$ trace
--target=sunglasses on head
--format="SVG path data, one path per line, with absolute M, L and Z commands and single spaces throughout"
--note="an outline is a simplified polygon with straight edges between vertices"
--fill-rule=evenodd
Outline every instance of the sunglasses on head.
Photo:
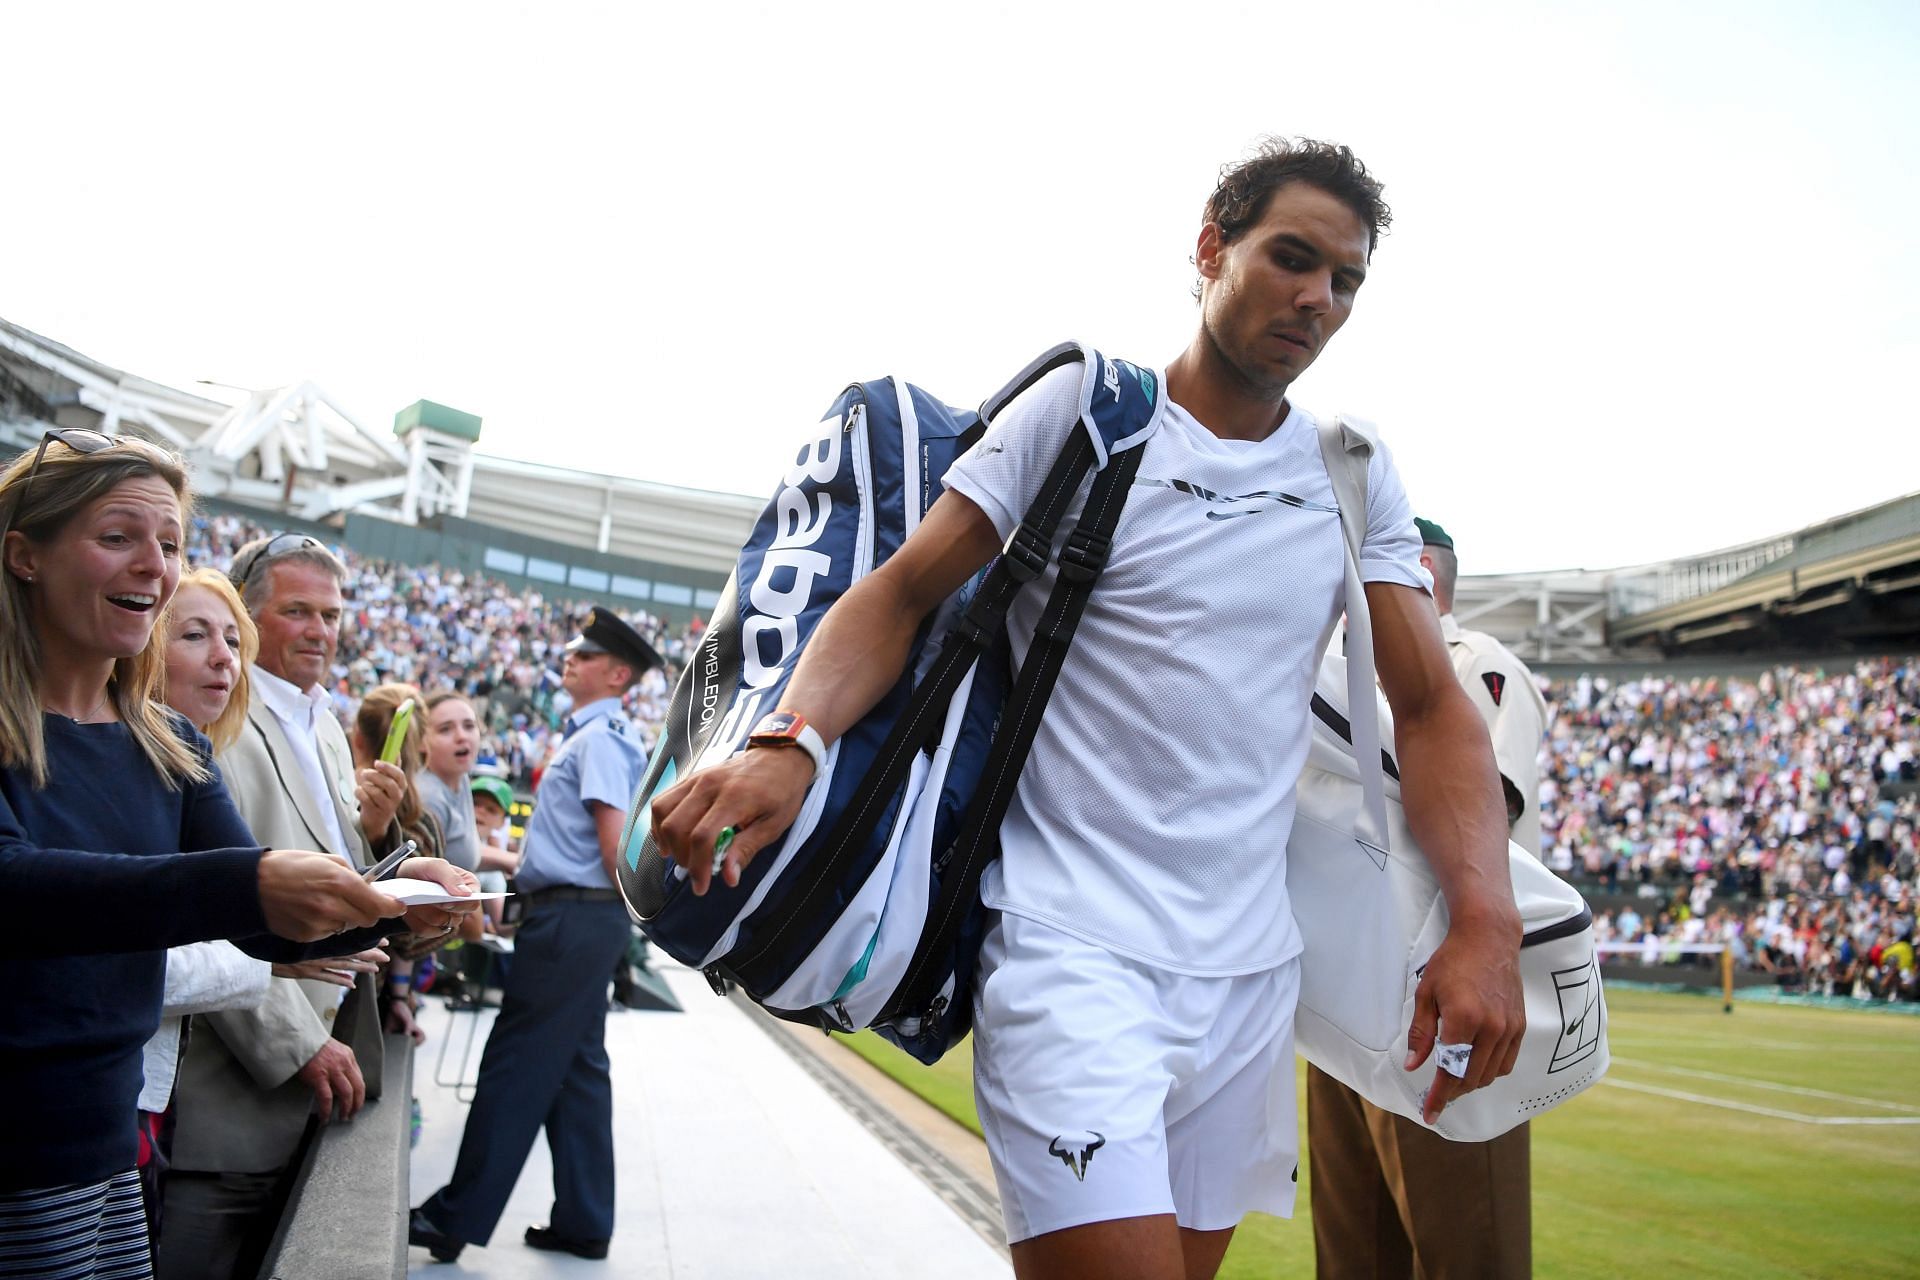
M 49 428 L 43 434 L 26 477 L 22 483 L 4 521 L 0 523 L 0 544 L 4 544 L 5 537 L 11 530 L 15 514 L 23 508 L 32 483 L 40 468 L 50 443 L 59 442 L 78 454 L 89 455 L 113 447 L 121 442 L 119 438 L 96 430 L 85 428 Z
M 325 548 L 320 540 L 309 535 L 293 532 L 284 532 L 274 536 L 236 561 L 229 572 L 229 578 L 242 593 L 261 567 L 284 555 L 309 548 Z

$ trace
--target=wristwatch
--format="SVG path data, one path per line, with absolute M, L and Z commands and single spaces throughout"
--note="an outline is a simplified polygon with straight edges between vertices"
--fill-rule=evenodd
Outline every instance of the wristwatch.
M 812 761 L 816 776 L 824 769 L 825 744 L 818 732 L 797 712 L 775 711 L 762 718 L 750 733 L 747 742 L 748 749 L 767 747 L 796 747 L 805 752 Z

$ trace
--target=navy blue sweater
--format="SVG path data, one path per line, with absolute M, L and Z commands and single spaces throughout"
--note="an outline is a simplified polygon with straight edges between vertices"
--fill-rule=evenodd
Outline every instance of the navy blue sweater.
M 252 953 L 275 959 L 338 952 L 364 930 L 309 949 L 268 936 L 257 891 L 261 852 L 215 771 L 207 782 L 168 789 L 123 724 L 81 725 L 52 714 L 43 718 L 51 781 L 38 791 L 22 771 L 0 770 L 0 884 L 8 910 L 0 939 L 0 1191 L 99 1181 L 135 1166 L 135 1106 L 142 1081 L 141 1048 L 157 1028 L 164 986 L 165 947 L 231 937 Z M 181 719 L 176 730 L 209 759 L 209 744 Z

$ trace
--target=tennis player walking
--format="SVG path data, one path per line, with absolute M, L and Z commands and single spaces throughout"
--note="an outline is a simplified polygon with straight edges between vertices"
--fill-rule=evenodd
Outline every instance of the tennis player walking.
M 1301 946 L 1285 888 L 1285 856 L 1316 668 L 1344 604 L 1343 532 L 1311 416 L 1288 401 L 1288 389 L 1348 318 L 1389 215 L 1379 185 L 1346 147 L 1277 141 L 1226 174 L 1207 204 L 1196 247 L 1201 323 L 1191 343 L 1165 370 L 1169 412 L 1149 441 L 1105 571 L 1089 603 L 1001 831 L 1003 856 L 982 879 L 983 900 L 998 913 L 984 945 L 976 1001 L 976 1093 L 1019 1276 L 1211 1277 L 1246 1211 L 1291 1214 L 1298 1154 L 1292 1038 Z M 1407 498 L 1385 449 L 1373 457 L 1361 566 L 1383 683 L 1393 708 L 1406 809 L 1446 894 L 1453 927 L 1424 976 L 1408 1059 L 1424 1061 L 1437 1034 L 1474 1048 L 1465 1079 L 1438 1076 L 1428 1113 L 1511 1068 L 1525 1023 L 1516 962 L 1521 929 L 1506 870 L 1506 815 L 1486 729 L 1453 676 Z M 921 620 L 1000 551 L 1077 419 L 1077 369 L 1045 377 L 1007 408 L 946 477 L 947 489 L 902 549 L 836 603 L 807 648 L 781 707 L 831 743 L 894 685 Z M 810 751 L 768 746 L 691 776 L 655 800 L 652 825 L 661 846 L 705 892 L 720 831 L 739 828 L 722 873 L 727 882 L 794 820 L 814 770 Z M 1051 581 L 1017 598 L 1008 623 L 1017 661 L 1023 657 Z M 766 741 L 798 743 L 786 720 Z

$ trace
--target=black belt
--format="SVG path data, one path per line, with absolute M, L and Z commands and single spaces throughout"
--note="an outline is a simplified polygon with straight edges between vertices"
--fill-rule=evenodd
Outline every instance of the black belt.
M 530 892 L 525 896 L 529 905 L 537 905 L 554 902 L 622 902 L 622 894 L 616 889 L 599 889 L 571 886 L 556 886 Z

